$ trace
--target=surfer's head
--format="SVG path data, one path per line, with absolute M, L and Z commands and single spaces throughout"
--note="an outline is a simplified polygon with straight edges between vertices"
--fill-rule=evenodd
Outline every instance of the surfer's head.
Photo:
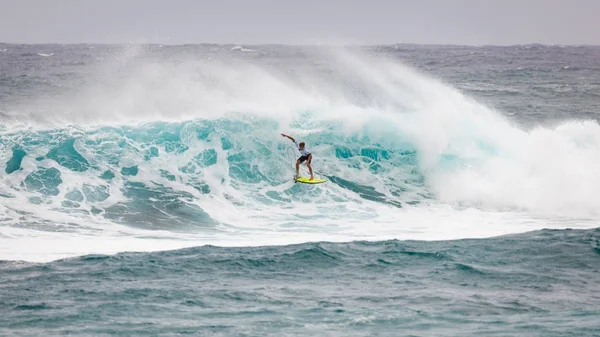
M 305 147 L 305 143 L 304 142 L 300 142 L 299 144 L 299 148 L 302 149 Z

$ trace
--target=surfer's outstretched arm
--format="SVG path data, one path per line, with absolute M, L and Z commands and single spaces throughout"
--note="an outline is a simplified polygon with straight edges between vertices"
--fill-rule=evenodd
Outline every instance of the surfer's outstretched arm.
M 293 142 L 295 142 L 295 139 L 292 137 L 288 135 L 282 133 L 281 136 L 285 137 L 289 139 Z

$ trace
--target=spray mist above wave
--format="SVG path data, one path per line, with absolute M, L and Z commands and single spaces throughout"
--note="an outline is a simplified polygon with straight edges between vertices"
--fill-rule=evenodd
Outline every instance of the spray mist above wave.
M 481 221 L 463 223 L 459 230 L 422 214 L 416 219 L 414 211 L 426 207 L 433 212 L 448 205 L 494 211 L 515 210 L 547 216 L 596 218 L 600 201 L 591 194 L 600 187 L 597 176 L 600 129 L 596 123 L 566 123 L 554 129 L 521 130 L 497 114 L 445 84 L 380 55 L 365 55 L 349 50 L 312 50 L 291 61 L 206 55 L 192 60 L 188 57 L 159 59 L 136 48 L 116 62 L 95 65 L 98 75 L 77 90 L 49 101 L 25 114 L 12 114 L 14 124 L 34 124 L 38 127 L 17 131 L 12 127 L 3 131 L 1 159 L 8 165 L 2 174 L 5 221 L 18 226 L 18 213 L 34 214 L 39 226 L 51 214 L 60 214 L 60 223 L 117 223 L 135 228 L 173 231 L 194 229 L 206 234 L 242 230 L 251 237 L 255 231 L 310 233 L 323 237 L 340 231 L 356 238 L 380 234 L 395 238 L 399 232 L 424 238 L 432 231 L 461 236 L 500 232 L 493 228 L 477 232 Z M 289 182 L 291 168 L 286 157 L 287 146 L 278 135 L 283 130 L 311 144 L 318 173 L 327 176 L 331 183 L 306 190 Z M 390 224 L 379 228 L 374 223 Z
M 111 88 L 106 83 L 94 84 L 65 106 L 67 123 L 145 120 L 188 120 L 221 118 L 225 113 L 238 112 L 234 119 L 261 118 L 276 122 L 280 130 L 292 130 L 302 135 L 318 137 L 322 130 L 331 130 L 343 141 L 344 137 L 363 137 L 366 146 L 375 145 L 394 152 L 414 151 L 418 162 L 418 170 L 425 178 L 425 184 L 441 201 L 494 209 L 526 209 L 552 215 L 595 217 L 598 204 L 592 193 L 600 186 L 600 181 L 594 173 L 600 164 L 594 159 L 599 150 L 600 130 L 595 122 L 568 122 L 554 129 L 539 128 L 525 132 L 498 114 L 470 99 L 451 87 L 381 55 L 365 55 L 355 50 L 321 49 L 307 51 L 290 66 L 254 58 L 242 59 L 213 55 L 192 61 L 185 59 L 170 63 L 148 59 L 142 49 L 134 48 L 115 65 L 111 64 L 112 71 L 125 74 Z

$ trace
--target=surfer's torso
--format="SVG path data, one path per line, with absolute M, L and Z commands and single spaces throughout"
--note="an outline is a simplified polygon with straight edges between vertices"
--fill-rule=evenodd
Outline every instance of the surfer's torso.
M 297 141 L 294 141 L 295 144 L 300 153 L 303 157 L 307 157 L 311 152 L 305 147 L 302 149 L 300 149 L 300 147 Z

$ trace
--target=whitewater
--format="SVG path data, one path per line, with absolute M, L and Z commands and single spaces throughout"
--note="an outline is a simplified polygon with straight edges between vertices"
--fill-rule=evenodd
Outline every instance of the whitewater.
M 596 194 L 600 186 L 600 128 L 594 119 L 565 120 L 552 124 L 527 126 L 432 75 L 393 56 L 399 47 L 384 49 L 294 47 L 248 50 L 223 46 L 167 47 L 157 46 L 44 46 L 7 46 L 3 56 L 2 122 L 0 160 L 5 166 L 0 175 L 0 260 L 46 261 L 88 254 L 110 254 L 126 251 L 153 251 L 205 245 L 231 246 L 284 245 L 303 242 L 404 239 L 432 240 L 487 237 L 550 228 L 598 228 L 600 201 Z M 313 152 L 316 174 L 330 181 L 320 186 L 293 184 L 289 142 L 279 136 L 282 131 L 306 142 Z M 8 61 L 19 58 L 19 67 L 8 69 Z M 52 50 L 49 57 L 37 55 Z M 31 67 L 40 72 L 33 77 Z

